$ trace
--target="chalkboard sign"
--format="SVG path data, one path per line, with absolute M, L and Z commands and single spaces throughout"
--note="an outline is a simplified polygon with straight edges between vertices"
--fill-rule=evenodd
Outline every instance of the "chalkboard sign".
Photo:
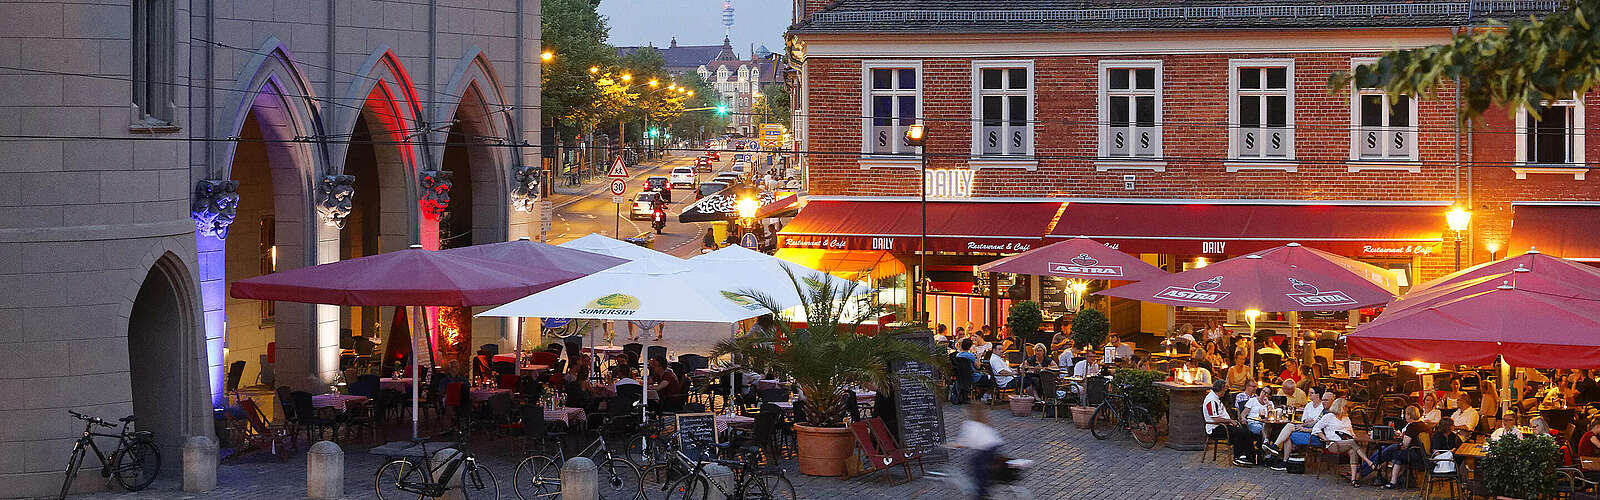
M 939 461 L 947 458 L 946 451 L 942 445 L 947 439 L 940 400 L 933 391 L 938 379 L 933 367 L 923 362 L 908 361 L 896 363 L 892 366 L 897 382 L 894 400 L 898 417 L 898 434 L 904 447 L 913 452 L 920 453 L 927 460 Z M 898 336 L 903 340 L 924 346 L 934 355 L 943 355 L 944 349 L 933 342 L 931 334 L 926 331 Z
M 715 415 L 710 413 L 681 413 L 676 415 L 676 437 L 678 441 L 679 449 L 687 451 L 700 448 L 707 449 L 717 442 L 717 434 L 715 428 Z

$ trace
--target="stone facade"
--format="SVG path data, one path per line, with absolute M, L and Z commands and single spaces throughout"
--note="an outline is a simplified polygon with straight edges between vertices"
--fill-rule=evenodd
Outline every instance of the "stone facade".
M 227 283 L 242 277 L 424 244 L 431 248 L 539 236 L 538 215 L 511 209 L 509 179 L 520 163 L 536 164 L 539 132 L 539 0 L 433 1 L 249 1 L 135 0 L 103 3 L 0 2 L 0 67 L 0 87 L 0 136 L 34 138 L 0 141 L 0 321 L 9 328 L 0 343 L 0 421 L 0 496 L 51 495 L 59 486 L 61 466 L 79 429 L 66 408 L 110 419 L 138 412 L 139 427 L 157 432 L 167 465 L 177 467 L 184 438 L 212 434 L 211 407 L 223 400 L 223 367 L 227 361 L 246 360 L 245 387 L 262 381 L 258 354 L 275 341 L 275 385 L 325 390 L 338 374 L 342 328 L 361 334 L 387 313 L 285 303 L 271 305 L 225 298 Z M 450 216 L 442 219 L 421 209 L 419 171 L 444 169 L 455 174 Z M 499 321 L 478 323 L 472 344 L 503 342 Z M 327 200 L 323 185 L 353 187 L 348 208 Z M 136 95 L 170 96 L 171 102 L 138 107 Z M 76 487 L 90 489 L 103 483 L 91 472 Z M 138 92 L 165 82 L 172 92 Z M 323 178 L 351 174 L 351 183 Z

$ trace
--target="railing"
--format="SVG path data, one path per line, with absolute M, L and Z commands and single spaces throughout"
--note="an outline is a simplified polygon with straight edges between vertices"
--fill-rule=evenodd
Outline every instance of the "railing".
M 1025 10 L 913 10 L 820 12 L 812 16 L 813 22 L 828 23 L 960 22 L 1062 22 L 1085 21 L 1245 19 L 1274 18 L 1349 18 L 1372 17 L 1439 16 L 1479 17 L 1488 14 L 1546 12 L 1564 9 L 1564 0 L 1487 0 L 1464 2 L 1279 5 L 1218 6 Z

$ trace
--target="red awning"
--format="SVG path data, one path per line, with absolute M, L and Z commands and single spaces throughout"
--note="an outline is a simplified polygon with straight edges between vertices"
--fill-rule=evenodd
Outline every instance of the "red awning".
M 1314 248 L 1348 256 L 1401 256 L 1426 255 L 1438 252 L 1446 224 L 1444 206 L 1332 205 L 1271 205 L 1208 203 L 1175 204 L 1103 203 L 1068 203 L 1050 235 L 1050 241 L 1082 235 L 1127 253 L 1202 254 L 1238 255 L 1295 242 Z
M 803 248 L 849 250 L 885 250 L 895 252 L 917 251 L 922 228 L 921 203 L 909 201 L 853 201 L 815 200 L 808 203 L 792 221 L 779 232 L 779 248 Z M 1014 253 L 1037 247 L 1062 204 L 1055 202 L 938 202 L 927 202 L 927 228 L 929 249 L 935 251 Z
M 1600 260 L 1600 226 L 1600 206 L 1562 205 L 1534 205 L 1514 204 L 1512 233 L 1507 255 L 1517 255 L 1535 247 L 1541 253 L 1571 260 L 1595 262 Z

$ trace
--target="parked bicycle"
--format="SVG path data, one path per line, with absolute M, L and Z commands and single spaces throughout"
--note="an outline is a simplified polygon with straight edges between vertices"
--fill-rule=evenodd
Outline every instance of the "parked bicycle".
M 1113 436 L 1131 436 L 1142 447 L 1148 449 L 1153 448 L 1156 443 L 1157 435 L 1156 421 L 1146 408 L 1129 404 L 1127 395 L 1123 393 L 1108 393 L 1104 401 L 1100 403 L 1092 415 L 1090 425 L 1091 434 L 1098 440 L 1103 440 Z
M 758 448 L 741 450 L 741 460 L 727 460 L 714 458 L 708 450 L 703 458 L 692 459 L 682 450 L 677 451 L 679 458 L 694 464 L 689 472 L 664 488 L 667 500 L 705 500 L 713 487 L 719 493 L 719 497 L 760 500 L 792 500 L 797 498 L 792 484 L 786 477 L 782 467 L 761 467 L 759 462 L 763 452 Z M 728 467 L 734 474 L 731 485 L 725 485 L 706 472 L 705 468 L 713 463 Z M 697 442 L 690 446 L 704 446 Z
M 69 410 L 70 415 L 85 422 L 83 433 L 75 443 L 62 485 L 59 498 L 64 500 L 87 452 L 92 450 L 100 462 L 100 476 L 113 478 L 121 487 L 129 491 L 138 491 L 145 488 L 154 481 L 160 470 L 161 458 L 152 433 L 148 431 L 130 430 L 130 425 L 137 421 L 133 415 L 121 418 L 121 428 L 119 434 L 110 434 L 93 432 L 94 427 L 117 428 L 116 424 L 108 423 L 101 419 Z M 117 444 L 109 456 L 102 452 L 95 441 L 95 437 L 117 438 Z
M 590 458 L 597 465 L 599 498 L 610 500 L 631 500 L 644 498 L 643 487 L 643 475 L 639 466 L 627 458 L 625 454 L 613 454 L 602 434 L 575 456 Z M 514 473 L 514 490 L 520 500 L 552 500 L 560 498 L 561 487 L 560 470 L 567 459 L 564 445 L 556 457 L 537 455 L 527 457 L 519 463 Z
M 479 463 L 466 447 L 465 440 L 435 451 L 454 450 L 442 463 L 434 463 L 432 453 L 428 452 L 426 439 L 412 440 L 413 446 L 420 450 L 420 456 L 395 459 L 380 467 L 377 472 L 375 490 L 379 499 L 419 498 L 424 497 L 441 498 L 453 489 L 459 489 L 463 498 L 498 499 L 498 483 L 490 470 Z

